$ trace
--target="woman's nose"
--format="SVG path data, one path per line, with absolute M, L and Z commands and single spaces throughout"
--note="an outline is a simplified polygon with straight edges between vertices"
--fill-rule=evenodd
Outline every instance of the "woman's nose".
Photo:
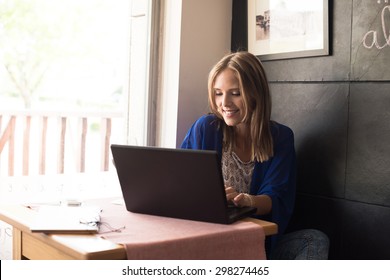
M 229 95 L 228 94 L 224 94 L 222 100 L 222 105 L 225 106 L 229 106 L 231 103 L 231 99 Z

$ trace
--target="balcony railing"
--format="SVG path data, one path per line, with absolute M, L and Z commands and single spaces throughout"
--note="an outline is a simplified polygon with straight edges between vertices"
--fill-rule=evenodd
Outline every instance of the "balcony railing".
M 122 123 L 123 114 L 116 112 L 51 112 L 23 110 L 17 111 L 0 112 L 0 175 L 16 176 L 15 175 L 45 174 L 49 172 L 61 174 L 70 169 L 76 172 L 85 172 L 88 168 L 88 164 L 95 166 L 95 171 L 109 171 L 110 153 L 109 149 L 113 124 Z

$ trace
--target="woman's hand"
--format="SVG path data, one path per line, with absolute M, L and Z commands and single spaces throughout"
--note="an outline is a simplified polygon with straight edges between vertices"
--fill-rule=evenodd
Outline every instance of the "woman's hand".
M 247 206 L 253 206 L 253 201 L 250 195 L 249 195 L 245 193 L 239 193 L 233 188 L 229 186 L 225 186 L 226 195 L 227 201 L 232 201 L 235 205 L 240 207 Z
M 227 200 L 232 202 L 235 205 L 240 207 L 247 206 L 258 208 L 257 209 L 256 215 L 265 215 L 270 213 L 272 209 L 272 200 L 270 196 L 266 195 L 250 195 L 246 193 L 239 193 L 235 191 L 235 189 L 229 186 L 225 186 L 226 196 Z

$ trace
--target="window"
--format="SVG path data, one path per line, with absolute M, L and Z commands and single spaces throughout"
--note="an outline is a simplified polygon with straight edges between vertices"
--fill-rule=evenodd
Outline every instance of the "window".
M 152 67 L 158 58 L 158 40 L 160 0 L 123 0 L 119 1 L 103 0 L 0 0 L 0 203 L 6 201 L 56 202 L 66 199 L 79 199 L 119 194 L 113 172 L 98 172 L 114 170 L 110 158 L 109 143 L 119 143 L 141 145 L 153 143 L 155 127 L 155 112 L 150 104 L 155 103 L 156 94 L 150 94 L 155 88 L 156 67 Z M 0 221 L 0 259 L 12 259 L 11 228 Z
M 158 5 L 159 1 L 143 0 L 145 1 L 75 0 L 64 1 L 58 0 L 1 0 L 0 5 L 0 95 L 0 175 L 22 175 L 107 170 L 110 164 L 108 146 L 109 142 L 143 145 L 151 142 L 147 132 L 150 127 L 154 113 L 149 110 L 149 87 L 150 58 L 152 39 L 151 33 L 152 23 L 152 5 Z

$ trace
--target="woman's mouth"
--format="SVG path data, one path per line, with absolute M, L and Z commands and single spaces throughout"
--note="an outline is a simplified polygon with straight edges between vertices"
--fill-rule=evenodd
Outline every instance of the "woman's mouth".
M 235 114 L 238 113 L 239 110 L 222 110 L 223 114 L 227 117 L 231 117 Z

